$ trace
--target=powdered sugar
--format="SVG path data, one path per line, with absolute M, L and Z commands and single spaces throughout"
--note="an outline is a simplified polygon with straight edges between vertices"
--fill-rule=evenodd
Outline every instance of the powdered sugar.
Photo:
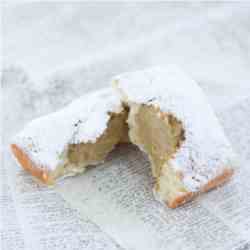
M 189 191 L 197 191 L 210 180 L 222 173 L 225 168 L 232 168 L 232 163 L 233 151 L 221 128 L 219 123 L 199 86 L 179 69 L 175 66 L 167 66 L 165 67 L 157 67 L 146 70 L 123 74 L 114 78 L 113 82 L 122 98 L 127 102 L 150 105 L 159 107 L 161 111 L 173 114 L 176 118 L 182 122 L 185 132 L 185 140 L 176 154 L 168 163 L 177 171 L 181 172 L 183 176 L 183 183 Z
M 61 110 L 34 120 L 27 125 L 14 139 L 12 143 L 16 144 L 24 150 L 36 165 L 53 172 L 63 159 L 60 159 L 68 144 L 74 144 L 84 142 L 95 142 L 103 133 L 107 127 L 107 124 L 109 120 L 109 112 L 119 113 L 122 108 L 119 98 L 116 96 L 111 88 L 107 88 L 88 94 L 84 95 Z
M 232 159 L 233 153 L 230 145 L 203 93 L 199 86 L 191 79 L 175 66 L 169 66 L 167 67 L 158 67 L 147 70 L 130 73 L 126 73 L 114 78 L 116 84 L 120 94 L 122 94 L 122 99 L 128 102 L 151 105 L 159 107 L 161 111 L 173 114 L 176 118 L 182 122 L 185 132 L 185 139 L 180 148 L 169 162 L 174 169 L 182 173 L 184 184 L 188 190 L 193 191 L 199 190 L 203 186 L 210 180 L 222 173 L 224 169 L 232 166 Z M 102 90 L 85 95 L 59 111 L 43 117 L 34 120 L 30 123 L 15 137 L 13 142 L 23 149 L 28 155 L 37 165 L 50 171 L 56 170 L 54 169 L 65 160 L 61 157 L 70 143 L 95 142 L 98 137 L 102 135 L 106 128 L 109 118 L 109 112 L 120 112 L 122 108 L 121 102 L 119 96 L 110 88 Z

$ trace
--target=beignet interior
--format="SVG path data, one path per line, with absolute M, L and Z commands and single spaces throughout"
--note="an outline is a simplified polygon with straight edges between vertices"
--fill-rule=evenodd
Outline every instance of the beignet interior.
M 111 113 L 109 123 L 108 121 L 107 127 L 103 134 L 93 143 L 92 142 L 75 144 L 70 144 L 67 149 L 62 156 L 64 160 L 62 165 L 57 168 L 52 174 L 54 179 L 55 179 L 61 176 L 84 172 L 87 166 L 95 165 L 104 161 L 109 152 L 111 152 L 118 143 L 123 143 L 128 142 L 128 126 L 126 121 L 128 114 L 127 110 L 124 110 L 120 113 Z
M 139 146 L 148 156 L 151 162 L 152 171 L 153 175 L 156 179 L 155 190 L 161 199 L 171 204 L 178 194 L 187 192 L 181 180 L 181 176 L 171 168 L 171 167 L 168 163 L 169 159 L 174 156 L 175 153 L 185 139 L 184 130 L 180 121 L 179 121 L 171 114 L 164 113 L 152 106 L 133 104 L 130 107 L 130 111 L 128 120 L 129 126 L 129 134 L 131 142 Z

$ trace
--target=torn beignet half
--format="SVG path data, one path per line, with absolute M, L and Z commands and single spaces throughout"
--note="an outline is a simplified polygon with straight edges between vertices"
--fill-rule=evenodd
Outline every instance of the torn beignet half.
M 112 89 L 108 88 L 84 95 L 61 110 L 34 120 L 27 125 L 13 140 L 11 146 L 12 151 L 19 163 L 34 176 L 38 178 L 43 182 L 47 184 L 53 184 L 57 178 L 73 175 L 83 172 L 87 166 L 95 165 L 103 161 L 107 155 L 117 144 L 128 140 L 127 111 L 123 107 L 118 97 L 114 94 Z
M 140 147 L 149 157 L 151 164 L 153 176 L 156 180 L 154 191 L 156 198 L 167 203 L 169 207 L 174 208 L 190 200 L 199 193 L 207 191 L 220 185 L 227 181 L 233 175 L 233 161 L 234 155 L 230 145 L 211 108 L 207 102 L 203 93 L 199 86 L 191 79 L 175 66 L 159 67 L 146 70 L 123 74 L 114 78 L 112 82 L 114 86 L 124 103 L 129 106 L 129 115 L 128 120 L 130 141 Z

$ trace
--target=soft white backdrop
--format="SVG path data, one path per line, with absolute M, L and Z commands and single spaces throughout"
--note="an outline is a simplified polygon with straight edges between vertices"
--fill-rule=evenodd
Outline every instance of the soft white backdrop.
M 88 2 L 62 3 L 54 3 L 32 3 L 3 5 L 3 53 L 4 65 L 16 64 L 24 66 L 29 74 L 36 80 L 41 79 L 46 74 L 58 68 L 78 65 L 89 65 L 105 60 L 105 67 L 112 68 L 113 73 L 126 70 L 132 70 L 154 64 L 173 62 L 180 64 L 193 73 L 195 77 L 206 82 L 220 83 L 221 82 L 240 83 L 249 81 L 250 51 L 250 3 L 186 3 L 92 3 Z M 111 64 L 116 60 L 121 60 L 126 57 L 124 61 Z

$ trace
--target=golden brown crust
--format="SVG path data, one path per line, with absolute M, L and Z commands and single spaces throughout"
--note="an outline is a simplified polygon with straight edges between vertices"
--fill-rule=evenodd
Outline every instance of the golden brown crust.
M 195 192 L 197 193 L 192 192 L 188 192 L 176 197 L 175 199 L 169 202 L 166 202 L 169 207 L 171 208 L 175 208 L 191 200 L 200 193 L 205 192 L 206 192 L 219 186 L 223 184 L 229 180 L 233 174 L 234 172 L 234 170 L 230 168 L 226 168 L 221 175 L 218 176 L 211 180 L 203 187 L 202 187 L 200 192 Z
M 226 182 L 230 179 L 234 172 L 235 171 L 231 168 L 226 168 L 221 175 L 218 176 L 211 180 L 202 188 L 202 192 L 206 192 L 225 183 Z
M 168 207 L 172 208 L 176 208 L 181 205 L 182 205 L 187 202 L 193 199 L 197 194 L 198 193 L 188 192 L 183 194 L 182 193 L 179 197 L 178 195 L 174 200 L 170 201 L 168 201 L 166 202 Z
M 29 172 L 34 176 L 44 183 L 48 185 L 53 183 L 51 182 L 53 182 L 50 177 L 48 171 L 44 170 L 43 170 L 36 165 L 28 156 L 22 149 L 15 144 L 11 144 L 11 149 L 14 155 L 20 164 L 25 170 Z

